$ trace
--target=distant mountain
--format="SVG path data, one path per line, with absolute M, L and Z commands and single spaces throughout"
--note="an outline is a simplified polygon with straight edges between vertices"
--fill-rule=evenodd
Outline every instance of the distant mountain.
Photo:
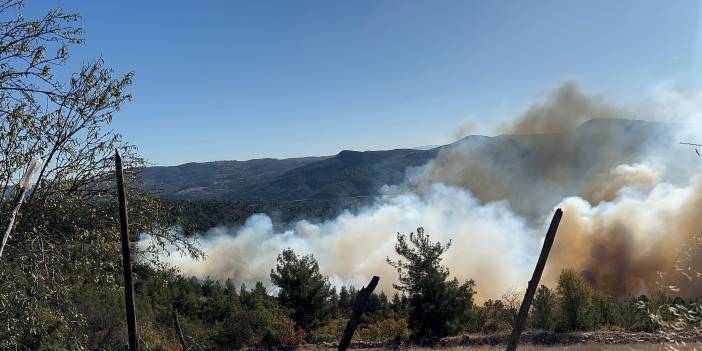
M 345 150 L 334 156 L 285 159 L 261 159 L 245 161 L 222 161 L 203 163 L 191 163 L 170 167 L 149 167 L 144 170 L 146 188 L 157 192 L 163 197 L 181 199 L 210 199 L 240 201 L 245 203 L 306 201 L 311 202 L 334 202 L 352 198 L 361 198 L 375 195 L 380 187 L 386 184 L 398 184 L 405 180 L 407 168 L 425 165 L 441 153 L 445 156 L 452 152 L 460 152 L 462 158 L 454 159 L 443 157 L 435 167 L 451 169 L 466 163 L 466 169 L 453 169 L 455 179 L 446 179 L 447 184 L 454 183 L 470 188 L 480 196 L 480 190 L 488 186 L 479 182 L 504 182 L 503 187 L 498 192 L 487 194 L 487 198 L 503 196 L 509 198 L 513 192 L 529 197 L 514 199 L 516 203 L 522 201 L 525 205 L 544 194 L 545 186 L 549 187 L 548 196 L 576 193 L 584 186 L 583 179 L 604 173 L 618 164 L 637 161 L 643 151 L 666 139 L 668 127 L 662 124 L 632 120 L 598 119 L 586 123 L 573 130 L 560 133 L 531 135 L 469 136 L 455 143 L 429 149 L 403 149 L 359 152 Z M 489 179 L 479 179 L 478 174 L 481 170 L 470 164 L 484 164 L 490 167 Z M 493 175 L 505 177 L 491 179 Z
M 143 172 L 145 185 L 147 189 L 167 198 L 188 199 L 225 199 L 227 194 L 240 192 L 259 184 L 263 184 L 274 180 L 288 171 L 307 164 L 325 159 L 325 157 L 302 157 L 304 158 L 276 159 L 265 158 L 245 161 L 219 161 L 200 163 L 191 163 L 175 166 L 146 167 Z
M 438 148 L 428 150 L 399 149 L 383 151 L 370 151 L 362 152 L 345 150 L 334 156 L 316 162 L 312 162 L 286 172 L 270 182 L 256 185 L 243 191 L 234 191 L 227 194 L 228 198 L 233 199 L 238 198 L 250 201 L 287 201 L 310 200 L 325 201 L 344 198 L 362 197 L 374 195 L 379 188 L 386 184 L 399 184 L 405 179 L 405 172 L 408 167 L 422 166 L 437 155 Z
M 421 146 L 413 147 L 410 149 L 417 150 L 429 150 L 434 149 L 440 146 L 441 145 L 425 145 Z
M 190 163 L 178 166 L 162 167 L 146 167 L 143 173 L 146 188 L 166 198 L 185 199 L 210 199 L 240 201 L 244 202 L 295 201 L 334 201 L 344 198 L 364 197 L 372 195 L 384 184 L 396 184 L 403 181 L 407 167 L 421 166 L 436 156 L 439 148 L 428 150 L 401 149 L 382 151 L 368 151 L 362 152 L 346 150 L 332 157 L 312 157 L 288 159 L 261 159 L 245 161 L 221 161 L 202 163 Z

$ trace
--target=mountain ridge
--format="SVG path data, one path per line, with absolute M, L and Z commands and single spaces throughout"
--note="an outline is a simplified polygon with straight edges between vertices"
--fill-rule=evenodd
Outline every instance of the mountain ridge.
M 598 164 L 597 173 L 617 162 L 634 162 L 649 141 L 666 134 L 660 132 L 668 129 L 667 124 L 629 119 L 592 119 L 571 130 L 555 133 L 533 134 L 508 134 L 493 136 L 471 135 L 449 144 L 427 149 L 407 148 L 373 151 L 342 150 L 337 155 L 281 159 L 265 158 L 242 161 L 216 161 L 197 163 L 193 162 L 175 166 L 148 167 L 143 170 L 146 189 L 166 198 L 192 200 L 205 199 L 240 201 L 246 203 L 308 201 L 326 202 L 374 196 L 380 187 L 405 182 L 407 169 L 426 165 L 442 152 L 447 153 L 453 150 L 468 150 L 469 155 L 509 173 L 522 172 L 526 180 L 545 176 L 540 172 L 562 172 L 564 177 L 577 177 L 590 164 Z M 562 157 L 560 167 L 554 168 L 543 162 L 544 157 Z M 541 163 L 543 169 L 534 168 Z

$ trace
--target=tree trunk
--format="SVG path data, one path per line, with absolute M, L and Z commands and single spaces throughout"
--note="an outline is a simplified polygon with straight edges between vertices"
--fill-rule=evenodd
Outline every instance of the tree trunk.
M 376 287 L 379 281 L 379 276 L 374 276 L 368 286 L 361 289 L 357 295 L 353 308 L 351 316 L 346 328 L 343 336 L 338 346 L 338 351 L 345 351 L 348 347 L 351 341 L 359 320 L 362 314 L 369 297 Z

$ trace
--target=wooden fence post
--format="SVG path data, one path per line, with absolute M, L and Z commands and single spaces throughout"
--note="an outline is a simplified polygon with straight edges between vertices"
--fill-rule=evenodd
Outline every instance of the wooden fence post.
M 129 346 L 129 351 L 138 351 L 138 341 L 133 287 L 130 246 L 130 241 L 128 227 L 128 220 L 126 199 L 122 160 L 118 150 L 115 150 L 115 154 L 116 174 L 120 221 L 122 250 L 123 265 L 126 313 L 128 330 Z
M 540 281 L 549 253 L 554 241 L 557 230 L 563 214 L 562 209 L 557 209 L 554 215 L 546 235 L 543 246 L 532 277 L 528 284 L 526 293 L 515 322 L 511 336 L 506 349 L 508 351 L 516 351 L 519 340 L 524 327 L 533 298 Z
M 338 351 L 345 351 L 348 347 L 351 341 L 359 320 L 362 314 L 368 299 L 376 287 L 379 281 L 379 276 L 374 276 L 368 285 L 360 290 L 357 295 L 353 308 L 352 313 L 342 338 L 338 346 Z
M 187 351 L 186 341 L 185 340 L 179 321 L 177 313 L 175 306 L 173 306 L 172 311 L 176 333 L 178 337 L 183 351 Z

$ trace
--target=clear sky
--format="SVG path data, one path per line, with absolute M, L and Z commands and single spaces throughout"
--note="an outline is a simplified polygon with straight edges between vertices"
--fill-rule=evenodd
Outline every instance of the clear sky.
M 72 59 L 83 61 L 101 56 L 118 72 L 135 71 L 134 100 L 115 117 L 114 128 L 141 149 L 141 153 L 153 164 L 168 165 L 199 161 L 336 154 L 342 149 L 367 150 L 449 143 L 456 128 L 470 119 L 476 122 L 476 133 L 492 134 L 499 122 L 525 108 L 534 97 L 568 79 L 577 80 L 586 91 L 603 94 L 612 99 L 636 99 L 657 83 L 671 80 L 700 85 L 700 4 L 696 1 L 447 1 L 377 0 L 321 1 L 77 1 L 31 0 L 24 13 L 37 14 L 52 4 L 81 13 L 88 43 L 72 50 Z

